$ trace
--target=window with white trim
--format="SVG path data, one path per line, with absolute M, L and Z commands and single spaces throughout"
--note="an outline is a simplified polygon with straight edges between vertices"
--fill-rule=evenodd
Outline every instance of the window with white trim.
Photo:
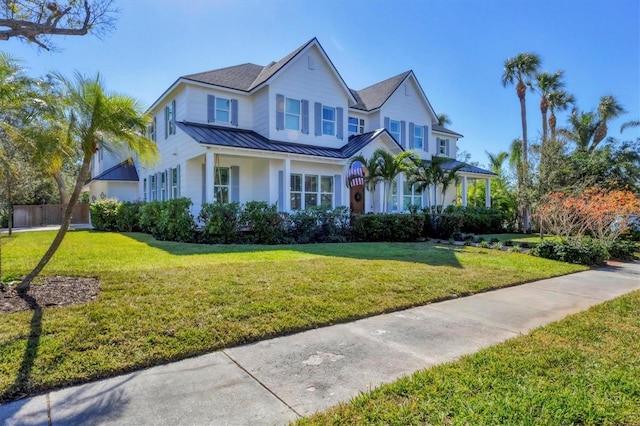
M 176 131 L 175 126 L 175 118 L 174 120 L 175 112 L 174 108 L 175 106 L 175 101 L 170 101 L 165 108 L 165 126 L 167 130 L 167 135 L 174 135 Z
M 162 201 L 166 201 L 166 188 L 167 184 L 166 180 L 167 176 L 166 172 L 162 172 L 160 175 L 160 200 Z
M 214 198 L 215 202 L 224 203 L 229 203 L 230 185 L 230 171 L 229 167 L 214 167 Z
M 441 139 L 440 137 L 439 142 L 439 154 L 442 155 L 446 155 L 447 153 L 447 139 Z
M 178 198 L 179 194 L 178 187 L 178 178 L 179 180 L 178 171 L 178 167 L 171 169 L 172 177 L 171 181 L 172 185 L 171 192 L 171 198 L 176 199 L 174 198 Z
M 301 131 L 301 101 L 294 99 L 286 98 L 285 103 L 285 129 L 290 130 Z
M 152 120 L 148 126 L 148 138 L 152 140 L 152 141 L 156 141 L 156 117 L 154 116 Z
M 336 126 L 336 108 L 326 106 L 322 105 L 322 129 L 323 135 L 335 136 Z
M 417 185 L 418 184 L 410 185 L 406 179 L 403 183 L 403 210 L 405 211 L 409 210 L 409 207 L 413 205 L 422 208 L 422 191 L 418 190 Z
M 291 210 L 300 210 L 316 206 L 321 206 L 329 209 L 333 207 L 334 187 L 334 180 L 333 176 L 293 174 L 290 174 L 290 206 Z
M 155 201 L 156 199 L 156 192 L 157 186 L 156 177 L 155 175 L 151 175 L 150 178 L 150 201 Z
M 394 120 L 389 120 L 389 132 L 394 138 L 397 142 L 400 142 L 400 121 Z
M 424 141 L 424 128 L 421 126 L 416 126 L 418 125 L 414 126 L 414 149 L 423 149 Z
M 231 103 L 230 99 L 219 97 L 215 97 L 215 118 L 216 122 L 220 123 L 229 123 L 231 115 Z
M 365 121 L 364 119 L 355 117 L 348 117 L 348 129 L 349 135 L 360 134 L 364 133 Z

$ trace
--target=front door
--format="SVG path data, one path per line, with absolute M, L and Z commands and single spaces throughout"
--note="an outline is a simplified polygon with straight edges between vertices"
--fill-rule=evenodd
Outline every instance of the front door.
M 351 213 L 364 213 L 365 209 L 365 196 L 364 185 L 355 185 L 350 188 L 350 209 Z

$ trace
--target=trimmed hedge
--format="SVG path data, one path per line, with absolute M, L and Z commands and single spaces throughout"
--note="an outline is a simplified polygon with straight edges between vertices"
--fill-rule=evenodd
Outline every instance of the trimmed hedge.
M 459 206 L 448 206 L 443 210 L 441 214 L 433 216 L 428 213 L 425 213 L 431 221 L 430 229 L 426 227 L 425 231 L 430 232 L 424 236 L 444 238 L 451 236 L 455 232 L 463 233 L 486 234 L 500 233 L 505 231 L 505 227 L 508 221 L 504 213 L 500 210 L 493 208 L 470 206 L 465 207 Z
M 604 244 L 597 240 L 589 238 L 578 239 L 545 240 L 530 250 L 530 254 L 536 256 L 554 260 L 577 264 L 582 264 L 590 266 L 595 265 L 601 265 L 609 258 L 609 254 Z
M 369 214 L 357 215 L 352 217 L 352 239 L 356 241 L 363 241 L 372 242 L 387 241 L 400 242 L 417 241 L 422 238 L 424 227 L 425 216 L 417 214 L 373 214 Z

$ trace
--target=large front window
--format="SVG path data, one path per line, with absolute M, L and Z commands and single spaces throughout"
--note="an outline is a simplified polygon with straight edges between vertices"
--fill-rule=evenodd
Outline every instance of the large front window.
M 290 179 L 290 198 L 291 210 L 300 210 L 316 206 L 321 206 L 329 209 L 333 207 L 334 184 L 332 176 L 307 175 L 299 174 L 291 174 Z
M 348 120 L 348 129 L 349 135 L 360 134 L 364 133 L 365 122 L 364 119 L 360 119 L 356 117 L 349 117 Z
M 414 129 L 414 149 L 423 149 L 424 134 L 424 130 L 423 127 L 419 126 L 415 126 Z
M 301 119 L 301 104 L 300 100 L 286 98 L 285 107 L 285 128 L 289 130 L 294 130 L 298 131 L 302 128 L 300 127 Z
M 389 123 L 389 133 L 393 136 L 396 141 L 396 142 L 400 142 L 400 122 L 395 120 L 390 120 Z
M 403 183 L 403 210 L 409 210 L 410 206 L 422 207 L 422 191 L 419 191 L 416 184 L 410 186 L 406 179 Z
M 228 167 L 215 167 L 214 172 L 214 201 L 222 203 L 229 203 L 230 183 L 230 172 Z
M 336 109 L 331 107 L 323 106 L 322 109 L 322 127 L 323 135 L 328 135 L 333 136 L 335 135 L 336 121 Z
M 216 122 L 229 123 L 230 119 L 230 100 L 224 98 L 216 97 L 215 102 L 215 111 L 216 109 L 215 116 Z

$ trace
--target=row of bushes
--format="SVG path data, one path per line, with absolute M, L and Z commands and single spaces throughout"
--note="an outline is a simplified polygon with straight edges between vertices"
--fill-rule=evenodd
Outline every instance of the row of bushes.
M 586 237 L 582 238 L 578 238 L 555 240 L 545 240 L 540 243 L 531 249 L 530 254 L 541 257 L 571 263 L 588 265 L 590 266 L 603 264 L 607 259 L 632 260 L 638 248 L 633 241 L 619 239 L 612 242 Z
M 351 216 L 346 206 L 329 210 L 319 207 L 287 214 L 278 213 L 276 206 L 263 202 L 204 204 L 197 218 L 203 228 L 196 229 L 195 221 L 190 212 L 191 202 L 187 197 L 162 202 L 158 201 L 143 203 L 121 202 L 115 199 L 106 199 L 93 202 L 90 207 L 93 227 L 98 230 L 122 232 L 143 232 L 151 234 L 157 239 L 183 242 L 272 244 L 359 241 L 415 241 L 423 238 L 434 237 L 448 238 L 454 232 L 498 233 L 502 231 L 503 217 L 499 210 L 475 207 L 448 207 L 438 215 L 428 210 L 420 212 L 414 210 L 409 214 L 368 214 Z

